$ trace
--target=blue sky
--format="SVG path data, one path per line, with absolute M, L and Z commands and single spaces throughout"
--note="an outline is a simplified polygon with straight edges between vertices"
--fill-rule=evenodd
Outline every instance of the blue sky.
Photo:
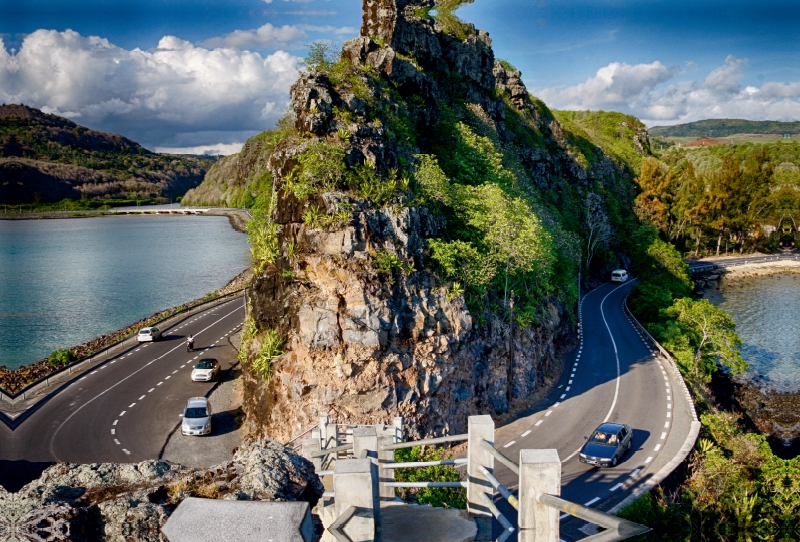
M 64 115 L 90 127 L 122 133 L 151 148 L 233 153 L 248 136 L 271 127 L 287 105 L 288 91 L 307 43 L 320 39 L 338 43 L 357 35 L 361 17 L 361 0 L 0 0 L 0 101 L 18 101 Z M 637 115 L 649 125 L 670 124 L 715 117 L 788 120 L 800 120 L 800 2 L 725 0 L 571 0 L 477 0 L 459 10 L 460 17 L 491 33 L 496 54 L 520 68 L 528 88 L 554 108 L 615 109 Z

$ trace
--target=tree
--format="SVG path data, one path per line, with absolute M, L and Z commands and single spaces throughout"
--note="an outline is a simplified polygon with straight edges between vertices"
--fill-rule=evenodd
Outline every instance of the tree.
M 695 356 L 693 369 L 697 378 L 709 379 L 714 370 L 717 362 L 726 367 L 734 374 L 741 374 L 747 370 L 748 364 L 742 357 L 738 348 L 742 342 L 735 331 L 735 323 L 729 314 L 713 305 L 706 299 L 695 301 L 689 298 L 677 299 L 671 308 L 667 310 L 667 314 L 676 318 L 678 323 L 685 327 L 694 337 Z
M 586 262 L 586 269 L 589 271 L 591 263 L 597 249 L 601 247 L 607 248 L 609 243 L 613 238 L 613 230 L 603 204 L 603 197 L 591 191 L 585 199 L 584 216 L 584 222 L 588 232 Z

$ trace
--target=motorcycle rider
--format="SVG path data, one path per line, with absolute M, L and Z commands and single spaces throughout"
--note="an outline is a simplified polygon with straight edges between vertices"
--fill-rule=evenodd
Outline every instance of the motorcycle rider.
M 194 339 L 192 335 L 190 334 L 187 340 L 187 349 L 189 350 L 193 350 L 194 348 Z

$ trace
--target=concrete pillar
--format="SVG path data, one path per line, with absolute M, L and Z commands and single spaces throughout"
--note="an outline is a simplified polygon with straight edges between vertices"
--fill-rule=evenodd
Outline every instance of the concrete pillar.
M 404 440 L 403 423 L 404 421 L 402 416 L 398 416 L 393 418 L 393 425 L 395 429 L 395 435 L 397 443 L 405 441 Z
M 323 449 L 328 447 L 328 439 L 331 437 L 328 433 L 329 416 L 327 413 L 319 416 L 319 425 L 320 437 Z
M 545 506 L 538 501 L 538 497 L 543 493 L 560 496 L 561 466 L 557 450 L 553 449 L 543 449 L 539 450 L 520 450 L 519 503 L 518 521 L 519 529 L 518 542 L 559 542 L 559 510 Z
M 380 489 L 379 484 L 380 478 L 379 469 L 378 442 L 377 432 L 375 427 L 359 427 L 353 429 L 353 449 L 355 458 L 358 459 L 365 457 L 369 459 L 372 466 L 373 486 L 372 490 L 373 502 L 373 506 L 376 525 L 380 522 L 379 514 L 380 510 Z
M 374 513 L 373 482 L 374 467 L 370 459 L 337 460 L 334 476 L 335 508 L 336 518 L 340 516 L 351 506 L 355 506 L 360 509 L 358 514 L 351 519 L 344 529 L 345 532 L 353 542 L 370 542 L 374 540 L 376 531 L 376 525 Z
M 386 463 L 394 462 L 394 450 L 382 450 L 381 448 L 385 446 L 389 446 L 396 443 L 396 428 L 390 426 L 377 431 L 378 449 L 378 457 L 379 467 Z M 385 486 L 386 482 L 393 482 L 395 479 L 395 470 L 379 468 L 379 493 L 381 502 L 390 502 L 395 500 L 395 488 Z
M 470 416 L 468 422 L 468 461 L 467 510 L 470 515 L 475 516 L 491 517 L 491 512 L 482 501 L 480 494 L 485 493 L 491 498 L 494 493 L 494 489 L 489 482 L 485 480 L 479 469 L 482 465 L 493 474 L 494 457 L 481 446 L 480 441 L 485 440 L 494 446 L 494 437 L 495 426 L 491 416 L 487 415 Z
M 318 439 L 310 438 L 302 441 L 301 446 L 301 450 L 302 456 L 312 462 L 316 471 L 322 470 L 322 457 L 312 457 L 312 454 L 321 451 L 320 440 Z
M 324 443 L 324 439 L 322 437 L 320 429 L 315 429 L 311 431 L 311 435 L 310 438 L 315 439 L 319 439 L 321 444 Z

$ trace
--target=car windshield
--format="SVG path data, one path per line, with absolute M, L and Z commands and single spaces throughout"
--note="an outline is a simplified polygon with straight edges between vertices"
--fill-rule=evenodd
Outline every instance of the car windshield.
M 147 335 L 151 333 L 151 331 L 149 330 L 141 330 L 139 333 L 143 335 Z
M 596 431 L 589 440 L 589 442 L 597 444 L 608 445 L 614 445 L 618 444 L 617 434 L 600 431 Z
M 191 407 L 186 409 L 184 418 L 203 418 L 208 417 L 208 413 L 206 407 Z
M 197 364 L 195 368 L 198 369 L 212 369 L 213 367 L 213 362 L 209 360 L 202 360 L 197 363 Z

